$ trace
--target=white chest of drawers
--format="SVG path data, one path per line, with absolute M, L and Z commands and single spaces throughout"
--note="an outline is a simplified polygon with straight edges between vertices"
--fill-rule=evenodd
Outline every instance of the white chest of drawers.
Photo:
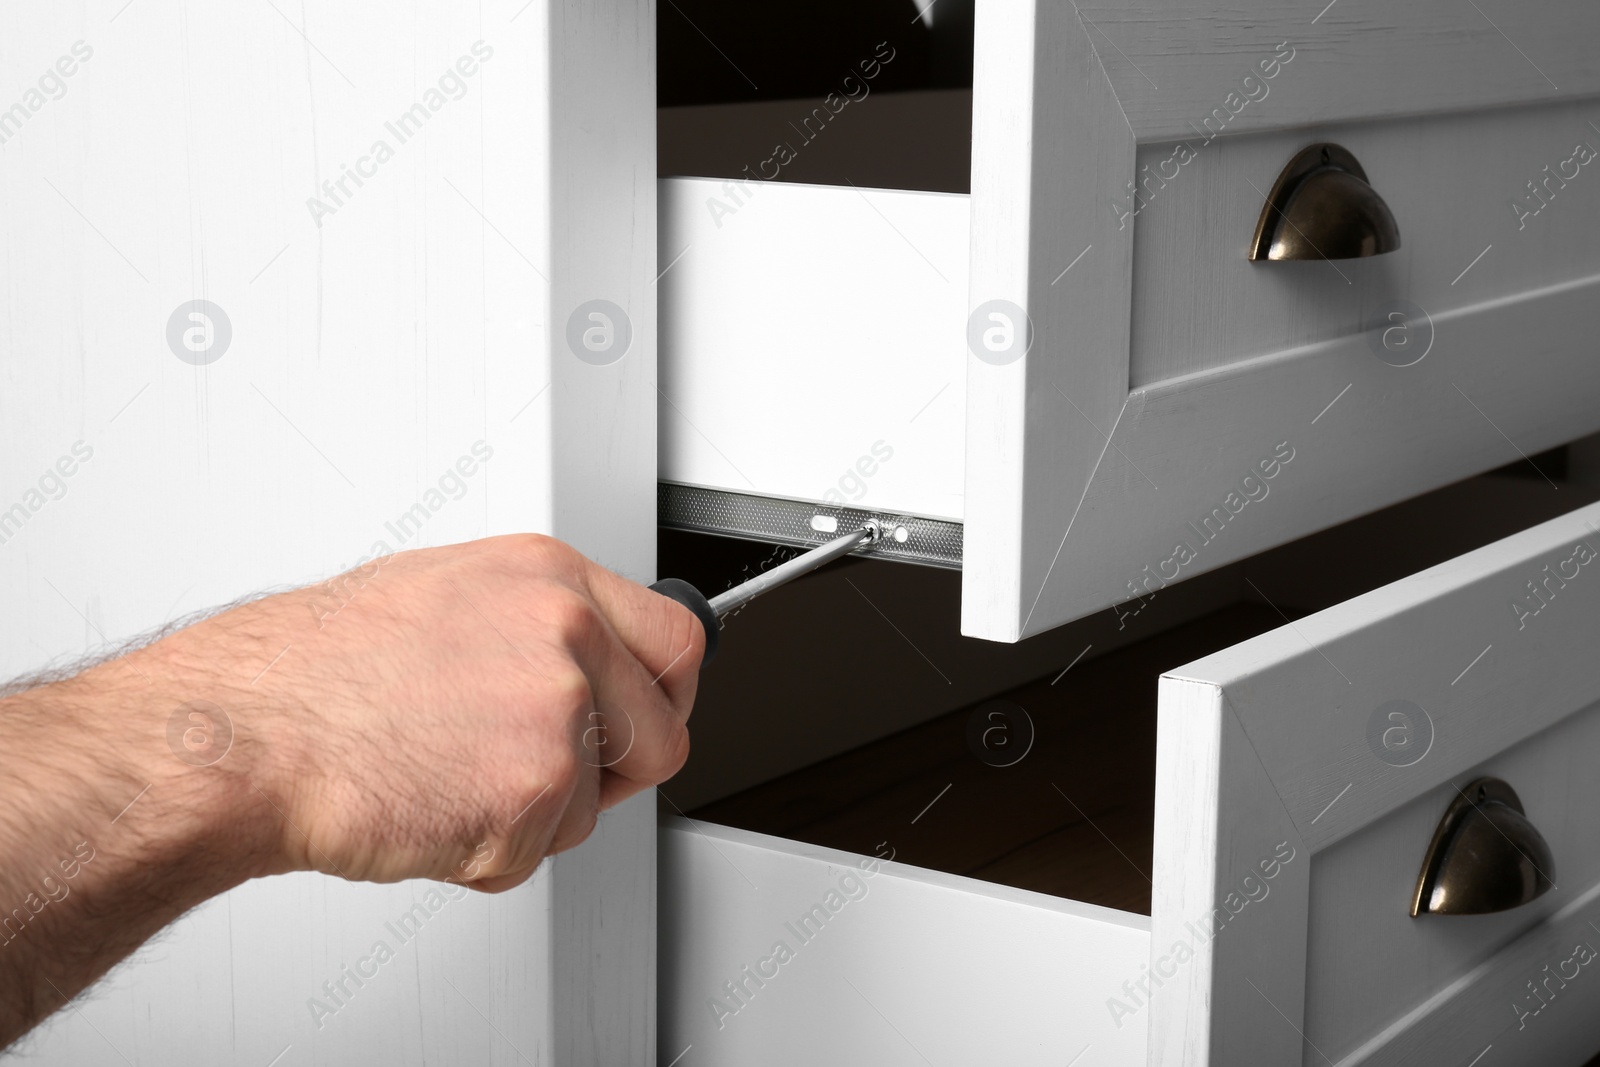
M 1440 4 L 1394 8 L 1345 1 L 1318 12 L 1285 6 L 977 4 L 969 192 L 756 185 L 722 227 L 703 210 L 711 179 L 665 183 L 663 257 L 684 256 L 663 290 L 663 479 L 725 494 L 790 498 L 818 510 L 919 517 L 962 524 L 962 632 L 1011 642 L 1111 606 L 1128 618 L 1176 582 L 1600 427 L 1600 380 L 1593 344 L 1600 183 L 1584 183 L 1599 135 L 1600 64 L 1579 44 L 1600 34 L 1593 10 L 1554 2 L 1515 33 L 1491 12 Z M 1599 680 L 1581 661 L 1597 630 L 1573 578 L 1559 634 L 1529 638 L 1510 605 L 1546 563 L 1593 541 L 1593 510 L 1547 524 L 1202 659 L 1162 679 L 1149 916 L 914 867 L 882 866 L 854 898 L 837 886 L 872 855 L 691 819 L 663 829 L 663 1054 L 704 1063 L 809 1062 L 845 1047 L 849 1062 L 1386 1063 L 1581 1061 L 1594 1051 L 1577 982 L 1547 1009 L 1526 984 L 1587 919 L 1596 882 L 1586 780 L 1570 754 L 1593 751 Z M 1536 903 L 1496 917 L 1412 919 L 1405 911 L 1428 837 L 1457 788 L 1484 774 L 1507 778 L 1572 875 Z M 1399 250 L 1362 260 L 1250 262 L 1251 236 L 1280 168 L 1315 141 L 1352 151 L 1400 226 Z M 1368 744 L 1368 719 L 1398 699 L 1428 710 L 1433 748 L 1414 767 L 1389 764 Z M 895 441 L 895 459 L 841 502 L 830 474 L 875 440 Z M 832 890 L 830 942 L 793 926 Z M 753 341 L 731 309 L 788 326 Z M 1027 350 L 980 351 L 986 325 Z M 733 305 L 721 295 L 741 275 L 751 284 Z M 841 285 L 822 282 L 835 249 Z M 957 442 L 964 479 L 952 492 Z

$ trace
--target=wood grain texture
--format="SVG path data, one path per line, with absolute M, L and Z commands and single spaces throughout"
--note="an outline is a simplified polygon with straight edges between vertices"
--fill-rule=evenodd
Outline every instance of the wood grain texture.
M 653 577 L 655 204 L 653 4 L 544 2 L 492 11 L 432 2 L 400 9 L 371 3 L 189 7 L 158 2 L 10 10 L 0 35 L 0 68 L 42 73 L 82 40 L 93 55 L 5 132 L 0 277 L 8 294 L 0 331 L 5 510 L 22 501 L 26 520 L 0 543 L 0 596 L 9 606 L 3 656 L 8 674 L 88 651 L 255 591 L 328 577 L 377 552 L 533 529 L 554 533 L 637 579 Z M 387 928 L 427 895 L 427 885 L 353 886 L 308 876 L 255 882 L 192 913 L 36 1038 L 30 1052 L 40 1064 L 349 1064 L 647 1062 L 653 1053 L 653 809 L 644 797 L 606 817 L 594 842 L 505 897 L 452 901 L 402 946 Z M 566 321 L 580 303 L 601 297 L 627 308 L 633 349 L 610 367 L 581 363 L 567 346 Z M 170 314 L 198 297 L 223 308 L 232 322 L 232 345 L 204 368 L 179 360 L 165 334 Z M 328 1018 L 310 1004 L 382 938 L 397 956 Z M 94 454 L 35 508 L 26 492 L 80 439 Z
M 1586 587 L 1587 569 L 1568 582 L 1548 573 L 1599 538 L 1600 505 L 1591 505 L 1531 529 L 1185 667 L 1182 676 L 1211 679 L 1224 688 L 1248 683 L 1250 698 L 1234 704 L 1307 843 L 1319 850 L 1467 769 L 1600 699 L 1600 680 L 1578 666 L 1600 635 L 1600 582 Z M 1394 699 L 1410 700 L 1432 719 L 1433 744 L 1425 759 L 1403 769 L 1374 758 L 1365 731 L 1373 710 Z M 1541 603 L 1527 583 L 1550 581 L 1547 604 L 1537 615 L 1523 615 L 1517 605 Z M 1348 796 L 1324 816 L 1316 817 L 1339 790 L 1353 783 Z
M 1383 321 L 1386 303 L 1402 296 L 1434 319 L 1435 346 L 1427 360 L 1480 359 L 1473 322 L 1494 314 L 1493 300 L 1591 278 L 1600 267 L 1600 175 L 1570 158 L 1580 141 L 1600 150 L 1600 134 L 1586 123 L 1600 114 L 1591 103 L 1565 103 L 1376 122 L 1321 122 L 1315 127 L 1239 137 L 1189 134 L 1185 140 L 1142 145 L 1136 160 L 1141 178 L 1153 173 L 1132 229 L 1135 253 L 1130 379 L 1133 389 L 1255 358 L 1362 335 Z M 1352 150 L 1398 222 L 1403 245 L 1394 253 L 1358 260 L 1260 264 L 1244 258 L 1266 197 L 1283 165 L 1304 145 L 1329 140 Z M 1591 321 L 1553 316 L 1533 335 L 1575 347 Z M 1408 326 L 1419 358 L 1428 342 L 1428 323 L 1419 319 Z M 1292 89 L 1300 56 L 1268 84 Z M 1550 167 L 1547 205 L 1526 186 L 1545 178 Z M 1459 149 L 1466 144 L 1491 146 L 1466 165 Z M 1181 145 L 1195 156 L 1180 167 L 1168 162 Z M 1253 107 L 1272 114 L 1280 99 L 1271 93 Z
M 1354 337 L 1167 382 L 1133 394 L 1067 537 L 1057 536 L 1060 555 L 1038 602 L 1063 616 L 1076 612 L 1064 606 L 1114 603 L 1233 561 L 1482 468 L 1510 462 L 1590 431 L 1600 382 L 1571 331 L 1594 309 L 1598 281 L 1585 280 L 1435 319 L 1439 346 L 1450 345 L 1450 356 L 1396 369 L 1374 358 L 1363 337 Z M 1514 369 L 1498 355 L 1514 348 L 1522 357 Z M 1194 446 L 1201 431 L 1208 443 L 1204 452 Z
M 1063 5 L 1030 2 L 979 6 L 975 28 L 971 281 L 969 311 L 998 300 L 1023 309 L 1031 324 L 1011 323 L 1017 339 L 1033 346 L 1023 358 L 997 365 L 968 356 L 964 634 L 1011 642 L 1074 617 L 1072 609 L 1057 610 L 1057 595 L 1041 598 L 1095 469 L 1092 457 L 1102 453 L 1126 394 L 1126 366 L 1115 354 L 1127 352 L 1131 244 L 1118 238 L 1113 215 L 1081 209 L 1121 192 L 1135 144 L 1098 63 L 1085 26 Z M 1084 417 L 1068 418 L 1063 403 L 1076 404 Z
M 1151 971 L 1163 982 L 1149 998 L 1150 1063 L 1189 1067 L 1243 1063 L 1300 1063 L 1307 965 L 1305 930 L 1311 883 L 1311 856 L 1219 687 L 1180 679 L 1162 678 L 1157 759 L 1154 873 L 1157 888 L 1152 910 Z
M 1469 1058 L 1479 1051 L 1472 973 L 1502 947 L 1545 936 L 1552 912 L 1585 893 L 1596 879 L 1591 762 L 1599 740 L 1592 708 L 1600 698 L 1600 680 L 1589 667 L 1600 628 L 1600 591 L 1579 559 L 1594 560 L 1600 505 L 1590 505 L 1188 665 L 1164 678 L 1160 746 L 1174 745 L 1170 768 L 1209 766 L 1204 746 L 1218 728 L 1239 733 L 1222 751 L 1249 752 L 1243 768 L 1198 791 L 1225 797 L 1252 781 L 1267 782 L 1274 803 L 1258 797 L 1224 822 L 1236 838 L 1255 832 L 1293 833 L 1315 875 L 1285 901 L 1301 900 L 1304 912 L 1293 929 L 1215 940 L 1218 958 L 1241 970 L 1279 967 L 1287 945 L 1309 944 L 1304 1010 L 1276 1005 L 1322 1060 L 1343 1057 L 1385 1035 L 1373 1062 L 1414 1062 L 1420 1047 L 1407 1027 L 1450 1028 L 1444 1018 L 1470 1021 L 1454 1049 Z M 1411 920 L 1405 914 L 1423 847 L 1454 788 L 1480 773 L 1501 773 L 1528 789 L 1528 799 L 1569 861 L 1571 881 L 1536 906 L 1489 919 Z M 1189 843 L 1189 864 L 1232 854 L 1229 840 L 1205 838 L 1214 815 L 1175 779 L 1158 774 L 1154 945 L 1176 917 L 1163 905 L 1163 893 L 1180 889 L 1159 874 L 1177 853 L 1163 842 Z M 1216 1047 L 1258 1023 L 1211 1004 L 1208 1035 L 1197 1035 L 1203 998 L 1187 1009 L 1159 1010 L 1151 1048 Z M 1581 1015 L 1552 1012 L 1540 1019 L 1541 1044 L 1573 1060 L 1589 1039 Z M 1384 714 L 1394 701 L 1406 701 L 1403 721 Z M 1224 987 L 1215 984 L 1193 995 L 1220 997 Z
M 1307 933 L 1310 960 L 1305 1031 L 1329 1057 L 1384 1064 L 1469 1061 L 1492 1042 L 1499 1062 L 1563 1062 L 1571 1062 L 1600 1045 L 1580 996 L 1591 968 L 1583 965 L 1578 976 L 1563 965 L 1580 941 L 1600 950 L 1600 934 L 1582 924 L 1600 919 L 1592 898 L 1600 882 L 1600 850 L 1595 849 L 1595 812 L 1600 790 L 1593 763 L 1600 748 L 1600 713 L 1593 706 L 1465 771 L 1362 831 L 1319 853 Z M 1422 850 L 1447 806 L 1471 780 L 1483 774 L 1502 778 L 1515 788 L 1530 820 L 1553 850 L 1556 888 L 1531 904 L 1509 912 L 1454 921 L 1449 917 L 1411 919 L 1407 906 L 1422 864 Z M 1555 982 L 1542 995 L 1552 1001 L 1545 1011 L 1525 983 L 1543 981 L 1545 964 L 1566 970 L 1570 982 Z M 1565 918 L 1575 908 L 1582 938 Z M 1338 980 L 1353 973 L 1373 977 L 1363 981 Z M 1446 985 L 1441 976 L 1462 976 Z
M 1533 3 L 1460 5 L 1443 0 L 1409 3 L 1402 8 L 1377 0 L 1343 0 L 1305 5 L 1283 2 L 1177 4 L 1167 0 L 1141 0 L 1132 4 L 1081 7 L 1080 18 L 1092 28 L 1092 41 L 1129 124 L 1141 142 L 1190 136 L 1191 128 L 1232 92 L 1241 92 L 1242 77 L 1256 70 L 1256 60 L 1286 40 L 1297 50 L 1294 80 L 1273 88 L 1274 109 L 1243 107 L 1230 126 L 1230 132 L 1261 132 L 1328 123 L 1502 107 L 1553 100 L 1574 100 L 1600 93 L 1600 60 L 1587 44 L 1600 34 L 1600 13 L 1589 5 L 1562 0 L 1537 0 Z
M 1593 983 L 1563 979 L 1560 974 L 1588 978 L 1588 965 L 1571 962 L 1588 956 L 1575 950 L 1581 945 L 1592 948 L 1597 940 L 1594 925 L 1599 885 L 1588 889 L 1533 930 L 1473 968 L 1456 983 L 1421 1004 L 1341 1062 L 1356 1065 L 1435 1063 L 1442 1057 L 1457 1056 L 1464 1063 L 1479 1055 L 1481 1062 L 1523 1062 L 1594 1067 L 1600 1056 L 1590 1057 L 1596 1041 L 1590 1026 L 1583 1025 L 1600 1005 L 1600 991 Z
M 1597 429 L 1600 389 L 1583 341 L 1595 327 L 1594 191 L 1573 177 L 1529 220 L 1508 205 L 1596 136 L 1567 92 L 1593 76 L 1594 60 L 1560 45 L 1570 86 L 1557 91 L 1529 70 L 1524 111 L 1488 113 L 1506 97 L 1457 91 L 1491 39 L 1479 30 L 1442 37 L 1426 65 L 1443 73 L 1425 94 L 1415 64 L 1372 60 L 1404 45 L 1389 16 L 1366 4 L 1332 7 L 1327 62 L 1280 66 L 1269 95 L 1235 115 L 1222 137 L 1133 210 L 1130 188 L 1152 160 L 1195 132 L 1146 121 L 1132 105 L 1155 97 L 1117 36 L 1137 37 L 1173 69 L 1203 68 L 1230 80 L 1274 52 L 1288 8 L 1149 5 L 1100 14 L 1041 4 L 979 10 L 974 90 L 972 311 L 1006 299 L 1031 318 L 1034 343 L 1026 357 L 1000 366 L 969 357 L 966 522 L 968 592 L 962 632 L 1010 642 L 1335 523 Z M 1375 160 L 1374 178 L 1401 208 L 1402 251 L 1338 273 L 1329 264 L 1248 265 L 1242 257 L 1262 196 L 1294 147 L 1326 133 Z M 1377 358 L 1386 301 L 1419 303 L 1431 318 L 1432 350 L 1419 364 L 1399 368 Z M 1204 119 L 1212 92 L 1179 77 L 1159 99 Z M 1478 169 L 1457 166 L 1462 131 L 1511 147 Z M 1562 34 L 1580 34 L 1595 15 L 1568 1 L 1542 9 Z M 1268 487 L 1259 469 L 1279 448 L 1302 458 Z M 1465 15 L 1431 3 L 1406 14 L 1455 27 Z M 1508 59 L 1490 81 L 1523 63 L 1502 36 Z M 1223 511 L 1214 537 L 1198 530 L 1221 507 Z M 1387 122 L 1416 111 L 1428 120 Z

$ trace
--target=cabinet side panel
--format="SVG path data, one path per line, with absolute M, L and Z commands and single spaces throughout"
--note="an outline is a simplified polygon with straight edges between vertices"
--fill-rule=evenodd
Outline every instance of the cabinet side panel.
M 552 0 L 550 108 L 552 269 L 550 310 L 544 326 L 551 356 L 549 407 L 553 454 L 553 532 L 593 558 L 635 580 L 648 583 L 656 577 L 657 181 L 655 0 Z M 554 1063 L 653 1064 L 656 1002 L 655 795 L 651 790 L 606 813 L 586 845 L 550 860 L 551 940 L 524 947 L 545 965 L 553 1002 Z M 521 1061 L 521 1054 L 502 1045 L 497 1052 L 508 1067 Z
M 309 0 L 304 5 L 36 7 L 7 14 L 0 67 L 41 73 L 74 56 L 64 89 L 3 127 L 0 351 L 0 498 L 25 512 L 0 538 L 0 597 L 9 605 L 0 655 L 8 676 L 99 650 L 172 620 L 255 592 L 323 579 L 376 554 L 522 531 L 552 532 L 635 578 L 652 577 L 654 278 L 653 9 L 648 3 L 543 1 L 493 12 L 428 0 L 409 7 Z M 32 1039 L 36 1062 L 91 1067 L 137 1062 L 419 1065 L 440 1062 L 649 1062 L 653 1016 L 653 821 L 643 800 L 608 817 L 592 843 L 509 895 L 453 899 L 401 944 L 388 926 L 423 900 L 430 885 L 356 886 L 302 875 L 253 883 L 192 913 Z M 634 335 L 629 358 L 607 367 L 578 362 L 566 348 L 565 320 L 581 293 L 626 307 Z M 386 940 L 396 960 L 350 995 L 331 1001 L 325 987 Z M 32 508 L 28 491 L 80 442 L 74 474 Z M 203 320 L 169 319 L 204 299 Z

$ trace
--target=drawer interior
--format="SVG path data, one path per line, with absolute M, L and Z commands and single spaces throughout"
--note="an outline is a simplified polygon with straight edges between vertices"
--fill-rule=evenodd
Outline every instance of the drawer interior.
M 1085 660 L 1057 677 L 1046 677 L 695 810 L 692 818 L 871 856 L 882 842 L 892 841 L 899 862 L 1148 916 L 1151 902 L 1150 871 L 1156 729 L 1156 680 L 1164 671 L 1282 624 L 1282 617 L 1263 605 L 1238 604 L 1106 656 Z
M 963 193 L 969 191 L 974 0 L 940 0 L 936 5 L 905 0 L 823 0 L 798 7 L 741 3 L 734 0 L 678 0 L 658 6 L 659 173 L 663 176 L 707 177 Z
M 967 0 L 915 5 L 908 0 L 829 0 L 796 8 L 715 0 L 676 0 L 659 6 L 658 170 L 660 181 L 659 477 L 663 483 L 726 496 L 715 510 L 760 515 L 763 499 L 863 509 L 880 518 L 915 518 L 942 524 L 935 535 L 959 544 L 964 497 L 966 345 L 969 263 L 973 2 Z M 778 526 L 760 531 L 781 541 Z

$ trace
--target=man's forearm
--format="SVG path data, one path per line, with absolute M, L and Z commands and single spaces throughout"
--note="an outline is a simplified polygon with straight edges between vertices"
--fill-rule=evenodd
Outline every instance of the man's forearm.
M 201 734 L 173 729 L 173 720 L 193 732 L 205 727 L 181 709 L 209 697 L 213 684 L 160 651 L 146 650 L 94 668 L 76 677 L 0 700 L 0 856 L 0 1047 L 4 1047 L 86 987 L 166 924 L 204 900 L 268 869 L 272 807 L 251 781 L 249 743 L 236 735 L 227 756 L 209 765 Z M 180 748 L 168 743 L 176 731 Z

